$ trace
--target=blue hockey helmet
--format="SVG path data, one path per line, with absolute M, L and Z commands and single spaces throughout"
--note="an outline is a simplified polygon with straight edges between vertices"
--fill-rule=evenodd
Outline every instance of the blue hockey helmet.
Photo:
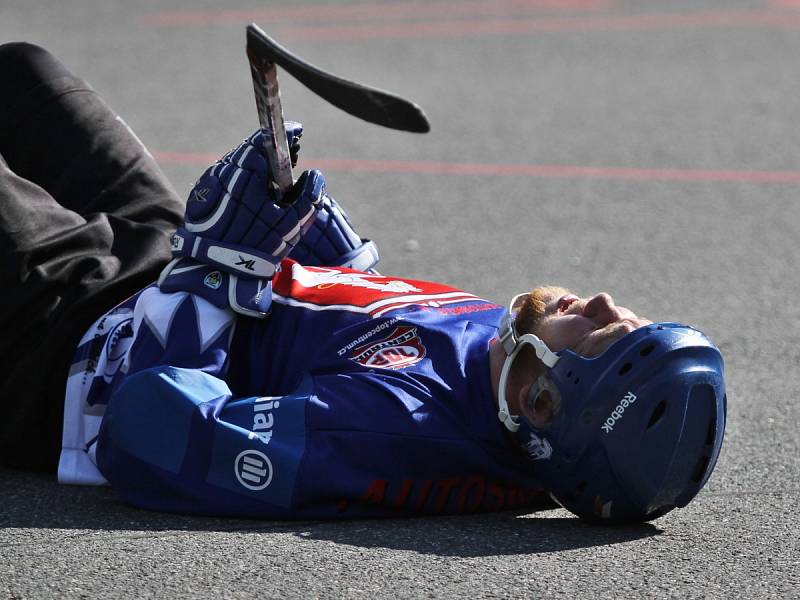
M 726 422 L 726 397 L 721 353 L 708 337 L 692 327 L 674 323 L 657 323 L 641 327 L 621 337 L 599 356 L 589 359 L 567 349 L 554 354 L 535 334 L 520 334 L 515 330 L 513 308 L 519 296 L 513 300 L 501 327 L 500 336 L 507 356 L 501 372 L 499 396 L 499 418 L 516 437 L 534 463 L 535 474 L 559 504 L 585 520 L 607 522 L 636 522 L 652 520 L 691 501 L 706 483 L 718 459 Z M 556 409 L 548 425 L 539 427 L 523 416 L 510 416 L 504 390 L 512 364 L 524 346 L 531 346 L 547 368 L 528 391 L 527 402 L 534 402 L 546 392 Z

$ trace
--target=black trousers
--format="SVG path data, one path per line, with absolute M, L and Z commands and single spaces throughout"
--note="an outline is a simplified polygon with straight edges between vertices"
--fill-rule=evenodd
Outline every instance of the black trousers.
M 184 205 L 153 159 L 135 135 L 86 83 L 72 74 L 47 51 L 28 43 L 0 45 L 0 464 L 21 468 L 52 469 L 56 466 L 60 449 L 65 382 L 73 348 L 91 323 L 104 312 L 154 280 L 169 257 L 169 235 L 183 220 Z

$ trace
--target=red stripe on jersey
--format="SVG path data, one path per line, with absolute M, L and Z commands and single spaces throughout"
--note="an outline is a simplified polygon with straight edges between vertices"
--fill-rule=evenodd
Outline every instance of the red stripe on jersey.
M 340 267 L 314 267 L 304 266 L 287 259 L 281 262 L 281 269 L 273 279 L 273 292 L 275 301 L 285 304 L 304 307 L 314 310 L 346 310 L 380 316 L 392 310 L 415 304 L 435 306 L 457 302 L 484 301 L 470 294 L 449 286 L 431 282 L 377 275 Z

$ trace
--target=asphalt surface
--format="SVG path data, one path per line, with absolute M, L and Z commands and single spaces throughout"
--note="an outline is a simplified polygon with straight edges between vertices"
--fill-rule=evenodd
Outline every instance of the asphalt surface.
M 254 597 L 799 598 L 800 458 L 798 392 L 798 250 L 800 173 L 800 1 L 642 2 L 606 0 L 349 3 L 228 3 L 169 1 L 40 2 L 0 0 L 0 41 L 26 40 L 45 45 L 100 91 L 154 152 L 178 190 L 185 194 L 206 163 L 235 144 L 257 125 L 244 48 L 244 26 L 253 19 L 296 53 L 340 75 L 396 91 L 424 106 L 434 129 L 424 136 L 389 131 L 346 116 L 285 76 L 281 80 L 285 113 L 306 123 L 302 167 L 322 166 L 332 194 L 344 204 L 361 233 L 380 242 L 382 272 L 444 281 L 501 302 L 537 283 L 561 283 L 583 294 L 609 290 L 619 302 L 653 319 L 692 322 L 717 341 L 726 358 L 730 416 L 721 460 L 709 484 L 693 503 L 648 525 L 620 528 L 589 527 L 560 510 L 476 516 L 334 523 L 200 519 L 145 512 L 122 505 L 110 490 L 61 487 L 49 476 L 0 470 L 0 596 L 11 598 L 94 597 Z

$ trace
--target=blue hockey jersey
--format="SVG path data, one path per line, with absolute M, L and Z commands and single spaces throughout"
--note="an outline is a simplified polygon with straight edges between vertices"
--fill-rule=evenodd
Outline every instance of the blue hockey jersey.
M 508 440 L 497 415 L 490 379 L 488 351 L 503 309 L 474 295 L 440 284 L 370 274 L 341 268 L 307 267 L 286 259 L 273 282 L 272 316 L 264 320 L 244 318 L 185 292 L 165 294 L 152 285 L 99 319 L 80 341 L 68 380 L 59 480 L 64 483 L 112 484 L 124 500 L 143 507 L 174 512 L 271 518 L 329 518 L 451 513 L 496 510 L 526 505 L 541 498 L 529 461 Z

